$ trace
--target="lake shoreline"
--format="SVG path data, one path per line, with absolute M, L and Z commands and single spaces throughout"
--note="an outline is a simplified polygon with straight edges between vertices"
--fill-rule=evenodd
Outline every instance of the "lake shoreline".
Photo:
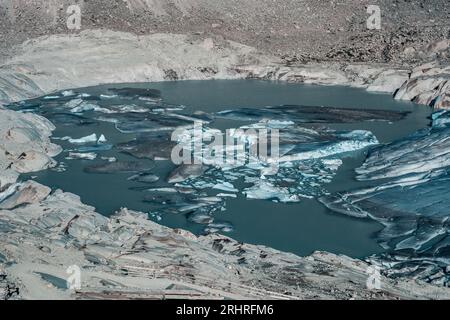
M 0 211 L 1 244 L 0 252 L 4 258 L 0 262 L 0 294 L 5 298 L 89 298 L 108 291 L 124 298 L 161 296 L 170 288 L 188 287 L 188 292 L 202 297 L 241 298 L 317 298 L 328 299 L 449 298 L 448 290 L 409 279 L 395 280 L 383 277 L 384 288 L 380 291 L 369 291 L 366 286 L 368 263 L 327 253 L 316 253 L 309 257 L 302 258 L 263 247 L 243 244 L 219 235 L 197 237 L 186 231 L 165 228 L 145 219 L 142 214 L 123 209 L 112 219 L 107 219 L 81 203 L 77 196 L 59 191 L 51 192 L 47 187 L 30 181 L 17 183 L 18 174 L 37 171 L 56 165 L 53 159 L 60 151 L 49 139 L 54 126 L 43 118 L 0 109 L 0 148 L 4 150 L 0 178 L 2 193 L 9 192 L 17 197 L 15 205 Z M 0 79 L 4 83 L 0 92 L 0 100 L 3 104 L 36 97 L 70 88 L 107 83 L 175 80 L 240 79 L 263 79 L 327 85 L 345 85 L 363 88 L 373 92 L 395 93 L 395 98 L 433 106 L 437 109 L 449 107 L 448 67 L 435 62 L 411 70 L 386 66 L 330 64 L 285 65 L 277 58 L 261 54 L 256 49 L 229 41 L 217 42 L 211 39 L 194 40 L 184 35 L 160 34 L 140 37 L 124 33 L 94 30 L 75 35 L 56 35 L 27 42 L 20 49 L 20 53 L 0 67 Z M 87 290 L 73 292 L 48 285 L 38 273 L 50 273 L 63 279 L 69 265 L 83 265 Z M 170 253 L 175 246 L 193 253 L 180 260 L 181 252 Z M 304 286 L 296 285 L 301 277 Z M 246 286 L 229 286 L 240 282 Z M 154 247 L 159 248 L 157 253 L 151 253 Z M 170 57 L 160 57 L 163 51 Z M 226 282 L 216 282 L 219 277 Z

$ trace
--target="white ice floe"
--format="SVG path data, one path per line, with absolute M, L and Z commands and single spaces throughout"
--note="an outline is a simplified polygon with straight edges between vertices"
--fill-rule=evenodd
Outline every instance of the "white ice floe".
M 117 160 L 117 158 L 113 157 L 108 157 L 102 156 L 101 159 L 109 162 L 116 162 Z
M 262 180 L 255 181 L 253 186 L 245 189 L 244 193 L 249 199 L 253 199 L 272 200 L 272 201 L 285 203 L 290 202 L 300 202 L 300 197 L 296 194 L 291 194 L 288 189 L 289 188 L 277 187 L 268 181 Z
M 51 137 L 51 139 L 55 140 L 59 140 L 66 141 L 72 138 L 69 136 L 65 136 L 63 137 Z
M 88 153 L 82 153 L 70 152 L 68 157 L 65 158 L 68 159 L 79 159 L 88 160 L 92 160 L 96 159 L 97 155 L 97 154 L 92 152 Z
M 106 137 L 105 137 L 102 133 L 97 141 L 97 143 L 106 143 L 107 141 Z
M 109 95 L 101 94 L 100 97 L 102 99 L 112 99 L 118 97 L 117 95 Z
M 236 194 L 226 193 L 221 193 L 217 194 L 217 197 L 226 198 L 237 198 L 237 195 Z
M 76 95 L 74 94 L 76 93 L 72 90 L 65 90 L 67 91 L 63 91 L 62 94 L 61 92 L 62 96 L 67 97 Z
M 97 142 L 97 136 L 94 132 L 94 134 L 77 139 L 70 138 L 68 141 L 73 144 L 78 144 L 93 143 Z
M 126 113 L 130 112 L 137 113 L 144 113 L 149 111 L 150 110 L 146 107 L 134 105 L 121 105 L 117 106 L 114 106 L 112 112 L 113 113 Z
M 266 123 L 268 128 L 277 129 L 283 129 L 295 124 L 295 123 L 291 121 L 273 120 L 268 120 L 264 122 Z M 263 122 L 265 121 L 260 121 Z
M 238 192 L 239 190 L 234 187 L 231 183 L 227 182 L 222 182 L 213 186 L 213 189 L 229 192 Z
M 106 108 L 101 107 L 95 104 L 83 102 L 84 103 L 82 103 L 76 107 L 72 108 L 70 111 L 73 113 L 80 113 L 88 111 L 93 111 L 107 113 L 113 113 L 112 111 Z

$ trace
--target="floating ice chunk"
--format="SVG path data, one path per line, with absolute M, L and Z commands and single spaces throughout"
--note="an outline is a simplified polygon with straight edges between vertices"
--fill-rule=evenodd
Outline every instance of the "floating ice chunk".
M 77 149 L 77 151 L 82 152 L 91 152 L 106 151 L 111 150 L 113 146 L 112 144 L 95 144 L 97 145 L 89 146 L 82 146 Z
M 237 195 L 236 194 L 224 193 L 221 193 L 217 194 L 217 197 L 228 198 L 237 198 Z
M 273 164 L 267 167 L 263 167 L 260 169 L 261 175 L 262 178 L 266 176 L 270 176 L 275 175 L 277 174 L 279 170 L 279 166 L 277 164 Z
M 149 191 L 156 192 L 173 193 L 177 193 L 178 191 L 177 189 L 168 187 L 163 187 L 159 188 L 154 188 L 148 189 Z
M 336 172 L 343 163 L 341 159 L 322 159 L 322 163 L 330 169 Z
M 117 160 L 117 158 L 115 157 L 108 157 L 102 156 L 101 159 L 104 160 L 105 160 L 109 162 L 116 162 Z
M 215 220 L 214 219 L 208 212 L 204 212 L 200 210 L 189 214 L 188 215 L 188 220 L 195 223 L 200 224 L 209 224 L 213 222 Z
M 125 87 L 127 88 L 112 88 L 108 90 L 108 91 L 118 95 L 120 98 L 131 99 L 137 99 L 153 101 L 160 101 L 161 99 L 161 93 L 159 90 L 148 88 L 131 88 Z
M 62 94 L 61 92 L 62 96 L 66 97 L 70 96 L 74 96 L 75 94 L 76 93 L 72 90 L 65 90 L 67 91 L 63 91 Z
M 65 163 L 63 162 L 59 162 L 57 167 L 51 168 L 50 170 L 57 172 L 65 172 L 67 167 Z
M 79 144 L 92 143 L 96 143 L 97 141 L 97 136 L 94 132 L 94 134 L 77 139 L 70 138 L 68 141 L 73 144 Z
M 161 215 L 157 213 L 152 212 L 148 214 L 150 215 L 150 216 L 158 221 L 161 221 L 162 219 Z
M 268 181 L 261 180 L 255 183 L 255 185 L 244 190 L 244 194 L 250 199 L 254 199 L 271 200 L 277 202 L 287 203 L 288 202 L 299 202 L 300 200 L 299 196 L 295 194 L 291 194 L 287 188 L 276 187 Z
M 128 178 L 127 180 L 135 181 L 145 183 L 153 183 L 158 181 L 159 179 L 159 177 L 153 174 L 145 173 L 139 173 Z
M 93 111 L 105 113 L 114 113 L 114 112 L 106 108 L 101 107 L 95 104 L 91 103 L 82 102 L 81 104 L 76 107 L 72 108 L 70 111 L 73 113 L 80 113 L 88 111 Z
M 57 140 L 66 141 L 72 139 L 70 136 L 65 136 L 63 137 L 52 137 L 52 139 Z
M 220 232 L 229 233 L 234 231 L 234 228 L 232 224 L 227 222 L 216 222 L 212 223 L 209 223 L 207 227 L 204 230 L 206 234 L 216 233 Z
M 117 95 L 109 95 L 101 94 L 100 97 L 102 99 L 111 99 L 116 98 L 119 96 Z
M 95 109 L 95 106 L 92 104 L 82 104 L 84 105 L 80 105 L 71 109 L 70 112 L 75 113 L 79 113 L 87 111 L 90 111 Z
M 68 159 L 77 159 L 92 160 L 96 159 L 97 155 L 96 153 L 80 153 L 70 152 L 68 157 L 65 158 Z
M 216 184 L 208 181 L 206 181 L 202 178 L 199 179 L 195 179 L 187 181 L 184 181 L 180 183 L 176 183 L 175 186 L 183 188 L 190 187 L 197 189 L 204 189 L 211 188 Z
M 110 106 L 107 108 L 99 106 L 95 104 L 83 102 L 76 107 L 71 109 L 71 113 L 79 113 L 87 111 L 94 111 L 106 114 L 111 114 L 132 113 L 144 113 L 149 112 L 149 108 L 135 105 L 126 105 Z
M 227 182 L 221 182 L 223 183 L 219 183 L 213 186 L 213 189 L 222 190 L 222 191 L 231 192 L 238 192 L 239 190 L 234 187 L 231 183 Z
M 78 106 L 83 103 L 83 100 L 80 98 L 75 98 L 77 99 L 73 99 L 64 104 L 64 107 L 68 109 L 73 109 L 77 107 Z
M 102 134 L 101 135 L 97 141 L 97 143 L 106 143 L 107 141 L 106 137 Z
M 289 121 L 273 120 L 269 120 L 265 123 L 267 123 L 267 127 L 274 129 L 282 129 L 286 128 L 295 124 L 293 121 Z M 260 122 L 264 122 L 264 119 L 263 121 Z
M 134 112 L 135 113 L 142 113 L 149 112 L 149 108 L 135 105 L 120 105 L 118 106 L 114 106 L 113 108 L 113 112 L 122 113 Z
M 49 100 L 53 100 L 58 99 L 61 97 L 54 95 L 50 95 L 52 96 L 46 96 L 42 99 Z

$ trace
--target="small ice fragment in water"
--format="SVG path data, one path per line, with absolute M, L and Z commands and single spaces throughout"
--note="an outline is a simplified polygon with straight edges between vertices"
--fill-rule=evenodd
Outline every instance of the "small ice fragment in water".
M 77 159 L 92 160 L 96 159 L 97 156 L 98 155 L 92 152 L 90 153 L 80 153 L 70 152 L 68 157 L 65 158 L 70 160 L 73 159 Z
M 64 172 L 66 171 L 66 167 L 65 163 L 61 162 L 59 162 L 58 166 L 50 169 L 51 170 L 57 172 Z
M 70 96 L 74 96 L 75 94 L 76 93 L 72 90 L 65 90 L 67 91 L 63 91 L 62 94 L 61 92 L 62 96 L 66 97 Z
M 101 94 L 100 97 L 102 99 L 112 99 L 118 97 L 117 95 L 109 95 Z
M 89 143 L 93 143 L 97 142 L 97 136 L 95 133 L 78 139 L 69 139 L 69 142 L 73 144 L 80 144 Z
M 235 194 L 223 193 L 219 193 L 218 195 L 217 193 L 217 197 L 230 198 L 237 198 L 237 195 Z
M 149 215 L 153 218 L 157 220 L 157 221 L 161 221 L 162 219 L 161 215 L 157 213 L 150 213 Z
M 215 222 L 217 223 L 212 223 L 208 224 L 208 227 L 204 229 L 204 230 L 206 234 L 222 232 L 227 233 L 233 232 L 234 230 L 234 228 L 232 224 L 227 222 Z
M 227 182 L 222 182 L 224 183 L 219 183 L 214 186 L 213 185 L 213 189 L 222 190 L 222 191 L 231 192 L 238 192 L 239 190 L 234 187 L 231 183 Z
M 71 113 L 80 113 L 88 111 L 93 111 L 107 113 L 113 113 L 112 111 L 106 108 L 103 108 L 97 105 L 92 103 L 82 102 L 82 103 L 78 105 L 78 106 L 71 109 Z
M 98 143 L 103 143 L 107 142 L 107 139 L 106 138 L 102 133 L 97 142 Z
M 113 145 L 111 144 L 96 144 L 98 145 L 88 146 L 83 146 L 78 148 L 78 151 L 82 152 L 86 152 L 103 151 L 107 151 L 112 149 Z
M 101 159 L 104 160 L 108 161 L 109 162 L 115 162 L 118 160 L 114 157 L 108 157 L 102 156 Z
M 294 194 L 290 194 L 288 188 L 276 187 L 269 182 L 263 180 L 255 181 L 254 186 L 245 189 L 244 194 L 250 199 L 258 199 L 271 200 L 275 202 L 280 202 L 284 203 L 291 202 L 299 202 L 300 200 L 298 195 Z
M 202 211 L 201 209 L 197 211 L 189 214 L 188 215 L 188 220 L 195 223 L 200 224 L 209 224 L 213 222 L 214 220 L 214 218 L 207 212 Z
M 51 139 L 57 140 L 66 141 L 72 138 L 68 136 L 63 136 L 65 137 L 51 137 Z
M 145 183 L 153 183 L 158 181 L 159 179 L 159 177 L 153 174 L 145 173 L 141 173 L 132 176 L 127 179 L 128 180 L 140 182 Z

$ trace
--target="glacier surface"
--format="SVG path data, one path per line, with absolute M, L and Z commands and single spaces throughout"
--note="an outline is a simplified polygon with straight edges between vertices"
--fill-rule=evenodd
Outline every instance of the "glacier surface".
M 387 272 L 396 275 L 411 273 L 424 280 L 443 285 L 450 284 L 450 168 L 450 111 L 434 113 L 432 126 L 416 133 L 405 139 L 374 148 L 363 165 L 356 170 L 358 179 L 372 183 L 370 187 L 343 193 L 323 196 L 320 200 L 330 209 L 343 214 L 374 219 L 384 225 L 384 229 L 377 234 L 377 239 L 388 251 L 383 257 Z

